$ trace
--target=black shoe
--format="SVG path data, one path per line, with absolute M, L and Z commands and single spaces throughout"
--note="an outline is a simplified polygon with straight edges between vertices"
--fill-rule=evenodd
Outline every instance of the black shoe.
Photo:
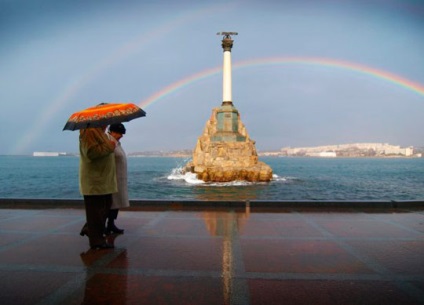
M 88 237 L 88 229 L 87 225 L 84 225 L 80 232 L 80 235 L 83 236 L 87 235 Z
M 122 229 L 120 229 L 113 224 L 114 225 L 108 225 L 106 229 L 106 235 L 115 234 L 124 234 L 124 230 Z
M 92 246 L 91 245 L 91 249 L 110 249 L 114 248 L 114 245 L 110 244 L 106 242 L 103 243 L 98 245 Z

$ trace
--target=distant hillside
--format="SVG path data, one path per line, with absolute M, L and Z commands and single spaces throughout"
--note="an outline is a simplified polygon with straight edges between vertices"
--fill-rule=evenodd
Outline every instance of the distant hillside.
M 420 157 L 422 156 L 421 152 L 415 149 L 412 146 L 408 147 L 402 147 L 385 143 L 354 143 L 350 144 L 344 144 L 324 146 L 293 148 L 289 147 L 281 149 L 281 156 L 300 156 L 323 157 Z
M 276 151 L 258 151 L 258 156 L 274 156 L 278 157 L 285 156 L 316 157 L 421 157 L 424 152 L 424 147 L 402 147 L 385 143 L 355 143 L 351 144 L 345 144 L 309 147 L 297 147 L 299 148 L 286 147 Z M 128 156 L 135 157 L 181 157 L 188 158 L 192 157 L 193 150 L 188 149 L 183 150 L 167 151 L 146 151 L 129 153 Z

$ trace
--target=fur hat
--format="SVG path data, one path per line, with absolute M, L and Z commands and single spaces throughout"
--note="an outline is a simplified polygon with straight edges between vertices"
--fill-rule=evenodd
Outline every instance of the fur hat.
M 126 132 L 125 126 L 121 123 L 117 123 L 115 124 L 111 124 L 109 127 L 109 131 L 111 132 L 115 132 L 121 134 L 125 134 Z

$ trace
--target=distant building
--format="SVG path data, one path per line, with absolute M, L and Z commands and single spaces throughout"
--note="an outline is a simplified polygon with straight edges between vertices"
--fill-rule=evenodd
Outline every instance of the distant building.
M 387 155 L 398 155 L 411 156 L 414 154 L 414 150 L 413 147 L 401 148 L 398 146 L 395 147 L 386 149 L 384 152 Z
M 36 157 L 52 157 L 64 156 L 68 155 L 64 152 L 33 152 L 33 156 Z
M 388 144 L 386 143 L 355 143 L 351 144 L 334 145 L 313 147 L 290 148 L 290 147 L 281 149 L 281 155 L 288 156 L 303 156 L 326 157 L 386 157 L 397 156 L 410 157 L 414 156 L 414 147 L 403 147 Z
M 308 156 L 315 157 L 327 157 L 325 158 L 333 157 L 337 157 L 337 153 L 336 152 L 328 151 L 322 151 L 324 152 L 314 153 L 309 153 L 305 154 Z

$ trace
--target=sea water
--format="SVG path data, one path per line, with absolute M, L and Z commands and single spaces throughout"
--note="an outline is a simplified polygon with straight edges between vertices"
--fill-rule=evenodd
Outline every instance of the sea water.
M 259 159 L 271 166 L 274 173 L 273 180 L 268 183 L 251 183 L 238 181 L 229 183 L 205 183 L 199 180 L 192 174 L 182 174 L 182 167 L 190 159 L 158 157 L 128 157 L 128 173 L 129 195 L 131 199 L 192 200 L 424 200 L 424 158 L 296 158 L 264 157 Z M 79 157 L 69 157 L 0 156 L 0 198 L 48 198 L 81 199 L 78 187 L 78 175 Z

